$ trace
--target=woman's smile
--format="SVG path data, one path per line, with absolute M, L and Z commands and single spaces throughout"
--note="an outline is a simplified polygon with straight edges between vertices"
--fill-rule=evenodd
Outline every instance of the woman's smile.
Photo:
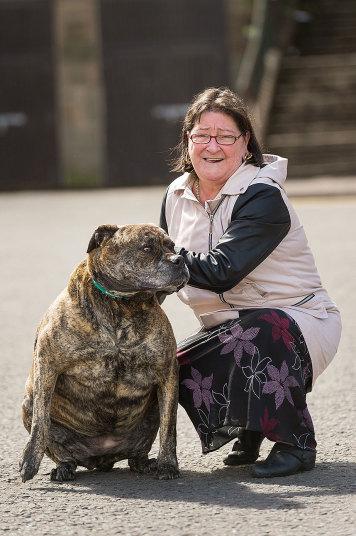
M 215 158 L 207 157 L 203 157 L 203 159 L 207 162 L 211 163 L 215 163 L 223 161 L 223 158 Z
M 198 121 L 188 135 L 189 139 L 188 150 L 191 161 L 196 174 L 204 188 L 209 190 L 209 186 L 219 190 L 224 184 L 235 172 L 240 166 L 247 151 L 247 145 L 249 138 L 248 134 L 242 135 L 234 119 L 225 113 L 208 111 L 203 113 Z M 191 138 L 191 135 L 199 135 L 207 137 L 208 143 L 194 143 Z M 223 144 L 219 144 L 217 140 L 225 137 L 232 137 L 237 139 L 230 145 Z

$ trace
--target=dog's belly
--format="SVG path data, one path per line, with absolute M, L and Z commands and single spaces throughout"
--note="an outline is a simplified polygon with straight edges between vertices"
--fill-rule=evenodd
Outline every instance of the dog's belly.
M 121 459 L 125 459 L 150 450 L 158 429 L 158 419 L 144 434 L 140 427 L 131 433 L 121 434 L 106 434 L 95 436 L 86 436 L 61 424 L 53 423 L 51 429 L 52 449 L 56 444 L 63 446 L 73 459 L 80 465 L 91 468 L 96 466 L 92 459 L 94 457 L 110 455 L 109 456 L 115 455 L 118 461 Z M 149 423 L 152 424 L 152 418 Z
M 132 370 L 129 377 L 124 374 L 118 375 L 118 370 L 111 369 L 104 364 L 94 363 L 89 367 L 74 367 L 66 374 L 59 376 L 52 401 L 51 412 L 51 418 L 57 422 L 81 434 L 88 436 L 125 435 L 138 426 L 153 403 L 157 403 L 156 390 L 153 383 L 147 375 Z

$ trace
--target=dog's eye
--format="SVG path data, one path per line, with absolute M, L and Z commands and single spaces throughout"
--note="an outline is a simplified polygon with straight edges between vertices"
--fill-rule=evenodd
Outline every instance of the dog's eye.
M 151 252 L 152 250 L 152 246 L 146 245 L 144 246 L 143 247 L 143 251 L 146 252 Z

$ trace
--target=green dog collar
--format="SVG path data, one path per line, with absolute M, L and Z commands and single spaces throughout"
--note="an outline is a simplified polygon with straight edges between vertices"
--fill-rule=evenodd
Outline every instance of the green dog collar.
M 130 298 L 128 296 L 124 296 L 118 292 L 116 291 L 111 291 L 107 290 L 104 286 L 99 283 L 94 279 L 92 279 L 92 283 L 94 287 L 98 289 L 102 294 L 109 297 L 113 299 L 117 299 L 125 301 L 126 301 Z

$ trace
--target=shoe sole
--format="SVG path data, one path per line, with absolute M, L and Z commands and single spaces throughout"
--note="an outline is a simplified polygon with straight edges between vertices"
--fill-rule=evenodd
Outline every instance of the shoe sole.
M 282 474 L 255 474 L 252 470 L 252 477 L 257 478 L 279 478 L 289 476 L 300 473 L 313 470 L 316 466 L 314 465 L 309 467 L 310 466 L 300 468 L 298 471 L 287 472 Z
M 236 461 L 224 459 L 223 462 L 225 466 L 239 466 L 250 465 L 254 464 L 257 460 L 259 458 L 254 458 L 256 459 L 246 460 L 236 460 Z

